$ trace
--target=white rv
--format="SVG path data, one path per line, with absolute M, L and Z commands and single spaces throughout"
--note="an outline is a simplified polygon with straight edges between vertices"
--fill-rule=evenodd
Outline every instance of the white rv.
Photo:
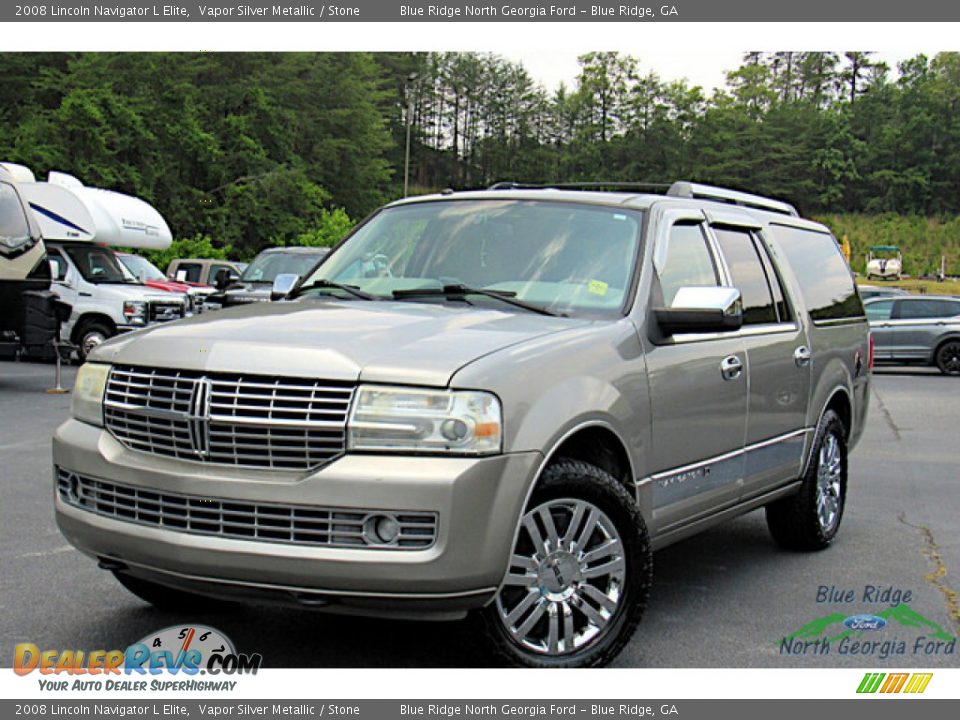
M 164 249 L 172 242 L 171 233 L 162 216 L 147 202 L 124 194 L 85 186 L 77 179 L 64 173 L 50 172 L 47 182 L 20 182 L 20 189 L 34 215 L 46 244 L 52 282 L 51 289 L 65 302 L 73 305 L 73 311 L 63 328 L 63 336 L 77 345 L 81 361 L 95 347 L 111 336 L 157 323 L 180 319 L 187 313 L 186 295 L 153 290 L 142 284 L 116 256 L 110 246 L 147 249 Z
M 24 351 L 41 354 L 53 352 L 52 343 L 56 333 L 56 314 L 49 301 L 50 270 L 45 258 L 45 249 L 38 223 L 27 207 L 19 185 L 20 180 L 32 180 L 32 174 L 28 169 L 18 165 L 0 163 L 0 358 L 11 359 Z

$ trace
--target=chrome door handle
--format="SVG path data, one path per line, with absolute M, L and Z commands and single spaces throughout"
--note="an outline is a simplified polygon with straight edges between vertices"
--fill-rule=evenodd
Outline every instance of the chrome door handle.
M 811 357 L 811 352 L 809 348 L 805 346 L 799 346 L 793 354 L 796 366 L 801 368 L 806 366 L 810 363 Z
M 734 380 L 740 377 L 743 371 L 743 363 L 738 356 L 732 355 L 723 359 L 721 363 L 721 373 L 724 380 Z

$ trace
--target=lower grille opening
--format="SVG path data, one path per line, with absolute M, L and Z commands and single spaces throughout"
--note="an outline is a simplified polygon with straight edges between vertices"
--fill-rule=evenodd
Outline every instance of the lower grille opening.
M 437 513 L 400 510 L 334 508 L 241 501 L 150 490 L 93 478 L 57 467 L 57 491 L 63 503 L 106 517 L 136 524 L 208 536 L 299 545 L 395 550 L 422 550 L 433 546 L 437 538 L 438 518 Z M 376 521 L 383 518 L 396 522 L 396 535 L 386 542 L 370 530 Z

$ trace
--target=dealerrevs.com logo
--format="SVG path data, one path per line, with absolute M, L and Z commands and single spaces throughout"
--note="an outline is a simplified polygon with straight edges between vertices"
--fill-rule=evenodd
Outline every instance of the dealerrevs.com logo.
M 884 694 L 919 694 L 924 692 L 932 679 L 934 673 L 895 673 L 869 672 L 864 675 L 856 691 L 859 694 L 873 694 L 877 693 Z
M 146 637 L 124 649 L 73 650 L 41 649 L 34 643 L 22 643 L 15 646 L 13 671 L 23 677 L 38 671 L 39 675 L 59 677 L 38 679 L 42 690 L 233 690 L 237 682 L 221 677 L 257 673 L 262 663 L 262 655 L 237 653 L 230 638 L 214 628 L 200 625 L 170 626 Z M 163 680 L 155 676 L 179 676 L 190 678 L 177 681 Z M 71 680 L 58 679 L 64 676 L 88 676 Z M 202 681 L 194 679 L 197 675 L 215 676 Z M 147 681 L 147 675 L 157 678 Z

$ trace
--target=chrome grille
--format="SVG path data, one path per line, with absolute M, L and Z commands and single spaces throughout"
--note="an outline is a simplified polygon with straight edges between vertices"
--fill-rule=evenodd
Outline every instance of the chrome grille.
M 354 388 L 352 383 L 318 380 L 117 366 L 111 370 L 104 399 L 104 415 L 106 428 L 122 443 L 130 449 L 182 459 L 225 465 L 270 469 L 305 470 L 316 468 L 344 451 L 346 419 Z
M 349 508 L 333 508 L 241 501 L 156 491 L 87 477 L 57 467 L 57 485 L 59 497 L 69 505 L 117 520 L 183 532 L 234 539 L 338 547 L 417 550 L 431 547 L 436 541 L 438 519 L 436 513 L 395 510 L 369 510 Z M 388 543 L 378 541 L 372 531 L 372 523 L 385 516 L 397 520 L 399 533 L 395 541 Z
M 149 317 L 150 321 L 159 322 L 164 322 L 179 319 L 184 316 L 184 304 L 180 303 L 168 303 L 160 301 L 151 301 L 149 305 Z

